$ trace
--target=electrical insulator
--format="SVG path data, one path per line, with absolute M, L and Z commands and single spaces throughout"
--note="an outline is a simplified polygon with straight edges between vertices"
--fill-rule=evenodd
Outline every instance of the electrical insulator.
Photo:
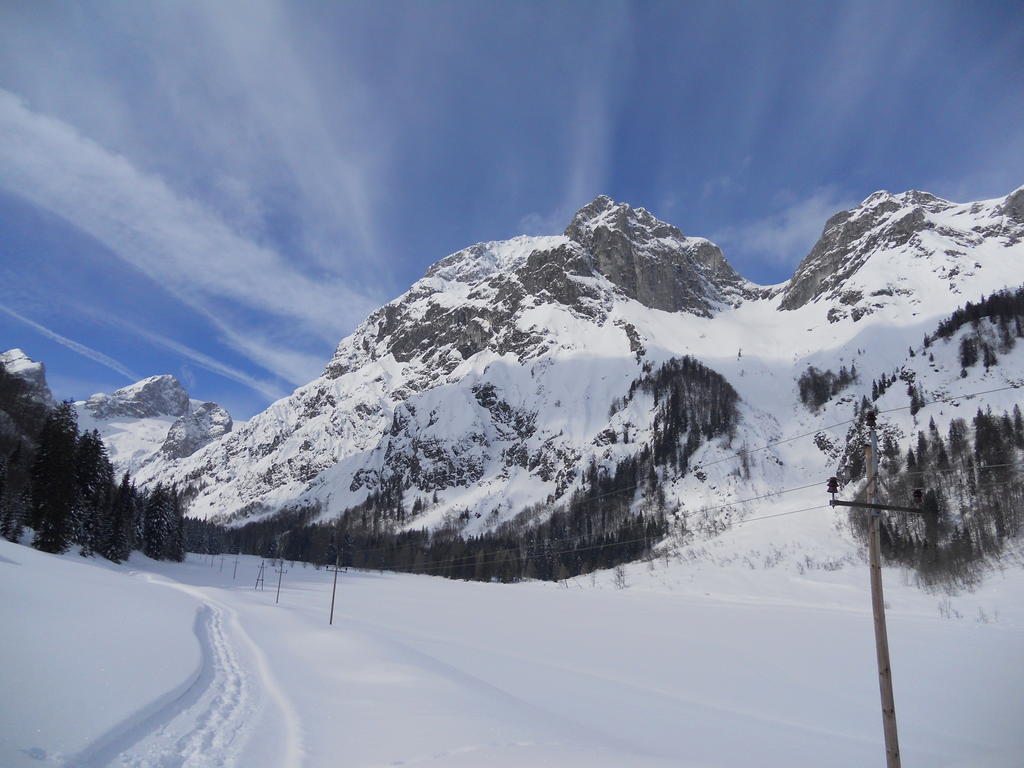
M 829 478 L 827 482 L 828 486 L 827 491 L 830 494 L 834 496 L 838 493 L 838 481 L 837 477 L 833 477 Z
M 866 422 L 868 427 L 872 429 L 876 428 L 876 413 L 873 411 L 869 411 L 866 415 Z

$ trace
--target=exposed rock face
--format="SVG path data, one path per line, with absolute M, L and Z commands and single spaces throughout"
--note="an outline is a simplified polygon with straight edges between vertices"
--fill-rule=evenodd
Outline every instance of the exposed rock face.
M 1024 188 L 1020 188 L 1001 201 L 960 205 L 946 201 L 928 193 L 915 190 L 896 195 L 883 191 L 874 193 L 853 209 L 836 214 L 827 221 L 821 237 L 785 287 L 780 309 L 792 310 L 823 297 L 838 299 L 845 304 L 857 304 L 846 284 L 878 251 L 902 249 L 923 258 L 929 257 L 941 246 L 949 264 L 934 265 L 952 278 L 975 269 L 975 261 L 965 262 L 961 257 L 990 237 L 1007 246 L 1020 242 L 1024 235 Z M 854 317 L 873 311 L 870 305 L 862 304 L 852 310 Z M 957 291 L 954 280 L 950 289 Z
M 183 416 L 189 412 L 189 395 L 174 375 L 165 374 L 151 377 L 117 390 L 113 394 L 98 393 L 89 398 L 84 406 L 95 418 L 104 419 L 123 417 L 142 418 L 162 416 Z
M 183 458 L 191 455 L 201 448 L 231 432 L 233 424 L 230 414 L 214 402 L 204 402 L 192 412 L 181 416 L 172 425 L 160 450 L 163 455 L 171 459 Z
M 29 359 L 21 349 L 13 349 L 0 354 L 0 452 L 0 457 L 7 455 L 20 443 L 33 444 L 36 436 L 41 428 L 49 411 L 56 403 L 46 382 L 44 364 Z
M 365 363 L 390 353 L 402 364 L 414 359 L 433 360 L 442 374 L 449 374 L 460 362 L 485 349 L 516 354 L 522 362 L 539 350 L 540 335 L 523 330 L 514 320 L 526 307 L 555 302 L 593 320 L 604 317 L 614 298 L 608 283 L 645 306 L 672 312 L 683 311 L 708 318 L 718 307 L 758 296 L 757 288 L 735 273 L 718 247 L 706 239 L 685 237 L 677 228 L 655 218 L 649 212 L 600 196 L 576 213 L 562 237 L 521 237 L 499 243 L 480 243 L 451 255 L 433 265 L 408 293 L 374 313 L 365 323 L 375 332 L 357 331 L 358 343 L 355 351 L 344 339 L 324 374 L 334 379 Z M 464 300 L 453 303 L 453 292 Z
M 605 196 L 599 196 L 576 214 L 565 231 L 566 236 L 588 250 L 596 270 L 622 289 L 626 295 L 649 307 L 670 311 L 684 311 L 709 317 L 717 303 L 741 297 L 751 287 L 731 267 L 717 246 L 704 238 L 687 238 L 675 227 L 658 220 L 644 209 L 617 203 Z
M 1019 223 L 1024 224 L 1024 187 L 1020 187 L 1006 198 L 1000 209 L 1002 214 Z
M 372 314 L 352 335 L 341 342 L 321 378 L 300 389 L 240 429 L 182 461 L 162 478 L 195 487 L 200 495 L 197 502 L 225 509 L 264 503 L 271 499 L 295 499 L 316 487 L 338 487 L 332 503 L 408 483 L 429 491 L 482 483 L 497 462 L 501 478 L 522 470 L 564 489 L 571 481 L 581 452 L 561 429 L 540 429 L 539 406 L 520 392 L 493 381 L 474 382 L 479 360 L 495 360 L 497 366 L 528 366 L 536 373 L 530 387 L 544 388 L 552 403 L 562 402 L 552 388 L 575 387 L 549 366 L 572 334 L 564 324 L 608 330 L 609 342 L 638 368 L 644 363 L 646 332 L 612 314 L 623 304 L 706 317 L 757 294 L 757 288 L 738 276 L 715 245 L 701 238 L 690 238 L 646 212 L 601 196 L 576 214 L 563 236 L 525 237 L 474 245 L 438 261 L 405 294 Z M 634 376 L 636 371 L 616 371 L 616 377 Z
M 46 380 L 44 363 L 31 360 L 21 349 L 16 348 L 0 353 L 0 362 L 5 372 L 22 380 L 28 387 L 26 395 L 38 403 L 47 407 L 52 407 L 56 404 Z
M 942 211 L 953 205 L 927 193 L 912 191 L 898 196 L 882 191 L 873 194 L 855 209 L 838 213 L 827 221 L 820 239 L 801 263 L 786 289 L 780 308 L 787 310 L 797 308 L 843 284 L 847 278 L 860 268 L 874 249 L 881 244 L 898 245 L 908 242 L 913 235 L 932 226 L 924 211 Z

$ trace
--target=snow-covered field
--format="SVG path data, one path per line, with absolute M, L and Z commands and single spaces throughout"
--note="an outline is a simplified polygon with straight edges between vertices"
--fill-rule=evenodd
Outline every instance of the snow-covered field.
M 567 582 L 504 585 L 454 582 L 432 577 L 364 572 L 340 574 L 334 627 L 328 626 L 331 574 L 286 562 L 279 604 L 275 604 L 277 574 L 268 569 L 264 591 L 253 590 L 259 559 L 219 559 L 191 555 L 184 564 L 155 563 L 136 554 L 127 566 L 48 555 L 0 540 L 0 762 L 1 766 L 400 766 L 866 766 L 884 763 L 866 567 L 853 562 L 837 570 L 768 569 L 659 560 Z M 1018 564 L 995 573 L 974 593 L 946 596 L 910 588 L 898 570 L 885 572 L 897 710 L 904 766 L 1020 766 L 1023 753 L 1024 570 Z

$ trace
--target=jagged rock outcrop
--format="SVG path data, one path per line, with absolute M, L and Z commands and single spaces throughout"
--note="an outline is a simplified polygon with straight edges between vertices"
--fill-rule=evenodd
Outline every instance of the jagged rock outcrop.
M 117 390 L 111 394 L 100 393 L 92 395 L 85 403 L 85 407 L 95 418 L 106 419 L 122 417 L 145 418 L 164 416 L 183 416 L 189 412 L 189 395 L 174 375 L 165 374 L 147 378 Z
M 978 246 L 987 238 L 997 239 L 1005 246 L 1013 245 L 1024 237 L 1024 187 L 1002 200 L 960 205 L 917 190 L 895 195 L 885 191 L 875 192 L 855 208 L 837 213 L 826 222 L 822 235 L 783 290 L 779 309 L 793 310 L 824 297 L 835 299 L 846 305 L 861 304 L 854 317 L 873 311 L 870 302 L 864 302 L 856 287 L 847 284 L 861 270 L 873 255 L 886 251 L 900 250 L 921 257 L 928 257 L 940 251 L 946 259 L 937 259 L 934 268 L 953 278 L 974 268 L 974 262 L 966 259 L 967 251 Z M 893 275 L 894 282 L 901 276 Z
M 826 222 L 821 237 L 801 263 L 786 287 L 780 308 L 786 310 L 795 309 L 840 286 L 863 265 L 874 249 L 883 244 L 899 246 L 906 243 L 917 233 L 933 225 L 924 212 L 938 212 L 948 209 L 952 204 L 926 193 L 913 191 L 897 196 L 881 190 L 871 195 L 857 208 L 837 213 Z
M 10 453 L 20 443 L 32 445 L 50 409 L 54 407 L 55 401 L 46 381 L 44 364 L 32 360 L 20 349 L 12 349 L 0 354 L 0 457 Z
M 685 237 L 676 227 L 658 220 L 645 209 L 618 203 L 605 196 L 600 196 L 576 213 L 565 232 L 565 236 L 586 248 L 596 270 L 605 276 L 628 296 L 651 308 L 709 316 L 722 301 L 735 301 L 752 292 L 752 287 L 735 272 L 718 247 L 706 239 Z
M 21 349 L 15 348 L 0 354 L 0 364 L 6 373 L 23 381 L 27 386 L 23 396 L 30 398 L 36 402 L 47 407 L 53 407 L 55 403 L 52 393 L 46 381 L 45 366 L 42 362 L 32 361 Z
M 569 307 L 575 314 L 601 320 L 614 298 L 613 287 L 647 307 L 708 317 L 718 308 L 758 295 L 757 289 L 734 272 L 718 247 L 704 238 L 689 238 L 644 210 L 600 196 L 577 213 L 561 237 L 518 237 L 508 241 L 477 244 L 451 255 L 433 265 L 408 293 L 374 313 L 359 331 L 355 349 L 344 340 L 324 373 L 333 379 L 390 353 L 401 364 L 417 358 L 432 362 L 442 374 L 449 374 L 460 362 L 485 349 L 514 354 L 523 362 L 540 348 L 543 336 L 513 321 L 526 307 L 551 302 Z
M 229 413 L 214 402 L 204 402 L 193 411 L 180 416 L 171 427 L 160 449 L 161 454 L 170 459 L 180 459 L 191 455 L 201 448 L 231 432 L 233 427 L 233 421 Z

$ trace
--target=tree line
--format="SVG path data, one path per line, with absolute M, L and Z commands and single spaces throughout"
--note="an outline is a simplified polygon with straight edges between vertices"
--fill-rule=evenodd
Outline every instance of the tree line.
M 137 488 L 127 472 L 117 479 L 105 446 L 97 430 L 80 432 L 72 402 L 66 401 L 23 420 L 22 427 L 38 421 L 38 431 L 25 433 L 8 445 L 10 452 L 0 455 L 0 535 L 12 541 L 21 541 L 27 526 L 34 531 L 30 545 L 45 552 L 62 553 L 77 544 L 83 556 L 99 555 L 114 562 L 124 562 L 135 549 L 154 559 L 184 560 L 185 549 L 182 500 L 175 489 L 159 484 L 147 492 Z
M 433 574 L 459 579 L 510 582 L 525 579 L 559 580 L 640 559 L 668 534 L 672 512 L 660 484 L 666 472 L 686 473 L 692 455 L 705 440 L 731 434 L 737 419 L 739 396 L 722 376 L 689 356 L 669 361 L 657 369 L 649 368 L 631 386 L 625 398 L 612 405 L 613 412 L 625 406 L 639 391 L 652 395 L 655 409 L 651 439 L 614 465 L 602 466 L 593 460 L 580 472 L 580 485 L 565 502 L 554 506 L 553 500 L 522 510 L 516 517 L 480 534 L 465 535 L 465 528 L 473 516 L 467 509 L 449 516 L 448 523 L 435 530 L 397 530 L 405 520 L 405 483 L 400 475 L 393 476 L 378 490 L 331 522 L 316 522 L 322 511 L 316 505 L 300 510 L 288 510 L 238 527 L 224 528 L 209 522 L 185 519 L 188 548 L 207 553 L 240 552 L 314 563 Z M 437 501 L 417 497 L 412 504 L 414 513 Z M 630 442 L 628 433 L 624 431 L 620 440 Z
M 566 509 L 558 509 L 544 523 L 525 529 L 514 523 L 476 535 L 464 536 L 452 526 L 433 531 L 424 529 L 375 533 L 351 527 L 351 519 L 343 517 L 328 523 L 309 523 L 305 512 L 285 511 L 268 519 L 218 531 L 216 536 L 203 539 L 199 522 L 186 517 L 186 531 L 197 531 L 198 551 L 217 554 L 225 552 L 244 552 L 272 558 L 365 569 L 374 569 L 443 576 L 454 579 L 509 583 L 530 579 L 560 580 L 639 559 L 668 533 L 664 517 L 642 512 L 624 519 L 615 526 L 597 533 L 572 535 L 573 523 Z

